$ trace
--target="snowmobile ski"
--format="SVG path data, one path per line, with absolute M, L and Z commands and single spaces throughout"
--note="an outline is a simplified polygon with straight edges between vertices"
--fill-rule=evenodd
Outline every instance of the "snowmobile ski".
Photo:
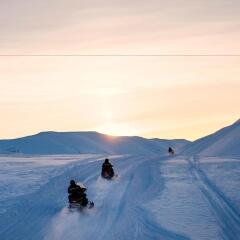
M 111 177 L 109 176 L 102 176 L 103 179 L 110 180 L 116 180 L 114 179 L 118 178 L 118 174 L 113 174 L 115 175 Z
M 86 209 L 90 209 L 94 207 L 94 202 L 92 201 L 88 201 L 87 205 L 85 206 L 81 205 L 80 203 L 76 202 L 69 203 L 69 209 L 81 209 L 79 210 Z

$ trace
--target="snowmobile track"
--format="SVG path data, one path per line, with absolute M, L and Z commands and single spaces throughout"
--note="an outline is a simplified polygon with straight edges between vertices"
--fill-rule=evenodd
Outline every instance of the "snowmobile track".
M 197 183 L 201 191 L 204 195 L 209 203 L 214 213 L 215 217 L 219 224 L 222 230 L 223 239 L 227 239 L 232 240 L 240 239 L 240 215 L 233 205 L 221 191 L 217 187 L 214 183 L 211 182 L 204 172 L 199 166 L 200 164 L 197 157 L 193 157 L 187 160 L 190 166 L 190 171 L 194 179 Z

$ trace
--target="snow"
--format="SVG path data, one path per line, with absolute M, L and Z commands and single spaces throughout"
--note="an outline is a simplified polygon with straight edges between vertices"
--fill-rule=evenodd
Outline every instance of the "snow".
M 86 240 L 139 239 L 194 239 L 198 240 L 215 239 L 240 239 L 240 197 L 238 193 L 240 180 L 240 157 L 231 158 L 219 157 L 209 158 L 192 156 L 188 157 L 182 156 L 171 157 L 155 155 L 113 155 L 99 155 L 89 154 L 84 155 L 26 156 L 19 157 L 5 156 L 0 157 L 0 192 L 1 196 L 0 205 L 0 239 L 7 240 L 27 239 L 45 240 L 82 239 Z M 95 202 L 95 208 L 80 212 L 76 211 L 72 212 L 67 208 L 67 189 L 69 180 L 73 178 L 82 183 L 88 187 L 88 197 Z M 101 165 L 105 157 L 110 158 L 119 176 L 113 181 L 104 180 L 100 176 Z
M 218 131 L 210 135 L 197 140 L 190 144 L 186 146 L 185 147 L 181 153 L 181 154 L 188 155 L 214 156 L 239 156 L 240 154 L 240 119 L 233 124 Z
M 43 132 L 38 134 L 17 139 L 7 140 L 0 140 L 0 153 L 5 154 L 13 153 L 18 154 L 56 154 L 90 154 L 102 154 L 100 153 L 109 154 L 153 154 L 151 153 L 166 154 L 169 145 L 178 151 L 189 143 L 187 140 L 181 139 L 170 140 L 158 139 L 148 139 L 140 137 L 115 137 L 94 132 Z
M 183 140 L 144 139 L 137 137 L 112 137 L 91 132 L 85 133 L 56 133 L 50 132 L 15 140 L 9 140 L 1 141 L 2 153 L 6 153 L 6 147 L 11 148 L 12 156 L 0 154 L 0 240 L 63 240 L 67 239 L 76 240 L 134 240 L 158 239 L 175 240 L 207 240 L 211 239 L 224 240 L 240 240 L 240 138 L 240 122 L 238 121 L 232 125 L 220 130 L 215 133 L 189 144 Z M 70 210 L 68 206 L 67 187 L 72 178 L 88 187 L 87 193 L 90 200 L 94 201 L 95 205 L 94 209 L 86 209 L 82 211 Z M 111 181 L 100 178 L 101 166 L 105 158 L 109 158 L 113 164 L 118 177 Z M 182 153 L 172 156 L 166 155 L 166 150 L 170 143 L 179 150 L 184 147 Z M 20 146 L 22 153 L 12 151 Z M 88 154 L 75 154 L 79 151 Z M 74 154 L 55 154 L 61 152 Z

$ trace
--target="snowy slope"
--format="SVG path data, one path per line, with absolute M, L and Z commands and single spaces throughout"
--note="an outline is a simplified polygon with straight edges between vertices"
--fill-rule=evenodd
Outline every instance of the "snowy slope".
M 177 153 L 178 153 L 185 147 L 192 142 L 189 141 L 184 139 L 174 139 L 170 140 L 154 138 L 155 139 L 151 139 L 147 140 L 150 141 L 152 145 L 154 145 L 156 149 L 160 148 L 164 149 L 162 150 L 164 151 L 170 147 L 170 146 L 174 148 L 176 152 Z
M 99 176 L 101 165 L 105 156 L 85 155 L 68 156 L 48 156 L 20 158 L 16 157 L 0 157 L 0 240 L 64 240 L 68 239 L 75 240 L 148 240 L 156 239 L 173 240 L 207 240 L 211 239 L 224 240 L 238 240 L 240 235 L 240 195 L 238 194 L 240 177 L 240 159 L 226 159 L 220 158 L 206 159 L 179 157 L 171 158 L 156 156 L 147 157 L 141 156 L 108 156 L 112 161 L 119 176 L 115 181 L 104 180 Z M 95 202 L 95 208 L 80 212 L 70 211 L 67 206 L 67 189 L 69 180 L 73 178 L 84 183 L 88 188 L 88 197 Z
M 233 124 L 218 131 L 210 135 L 197 140 L 185 147 L 182 153 L 182 154 L 187 155 L 191 155 L 214 156 L 240 156 L 240 120 L 239 120 Z
M 0 153 L 13 153 L 36 154 L 62 154 L 97 153 L 120 154 L 151 154 L 156 153 L 165 155 L 169 146 L 179 149 L 189 143 L 187 140 L 169 140 L 151 139 L 147 139 L 140 137 L 114 137 L 94 132 L 43 132 L 36 135 L 10 140 L 0 140 Z

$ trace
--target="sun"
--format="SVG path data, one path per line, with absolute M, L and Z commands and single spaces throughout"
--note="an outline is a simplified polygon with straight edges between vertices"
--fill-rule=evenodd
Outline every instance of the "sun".
M 136 135 L 136 129 L 135 129 L 128 124 L 118 123 L 107 123 L 97 128 L 97 131 L 101 133 L 107 134 L 113 136 L 131 136 Z

